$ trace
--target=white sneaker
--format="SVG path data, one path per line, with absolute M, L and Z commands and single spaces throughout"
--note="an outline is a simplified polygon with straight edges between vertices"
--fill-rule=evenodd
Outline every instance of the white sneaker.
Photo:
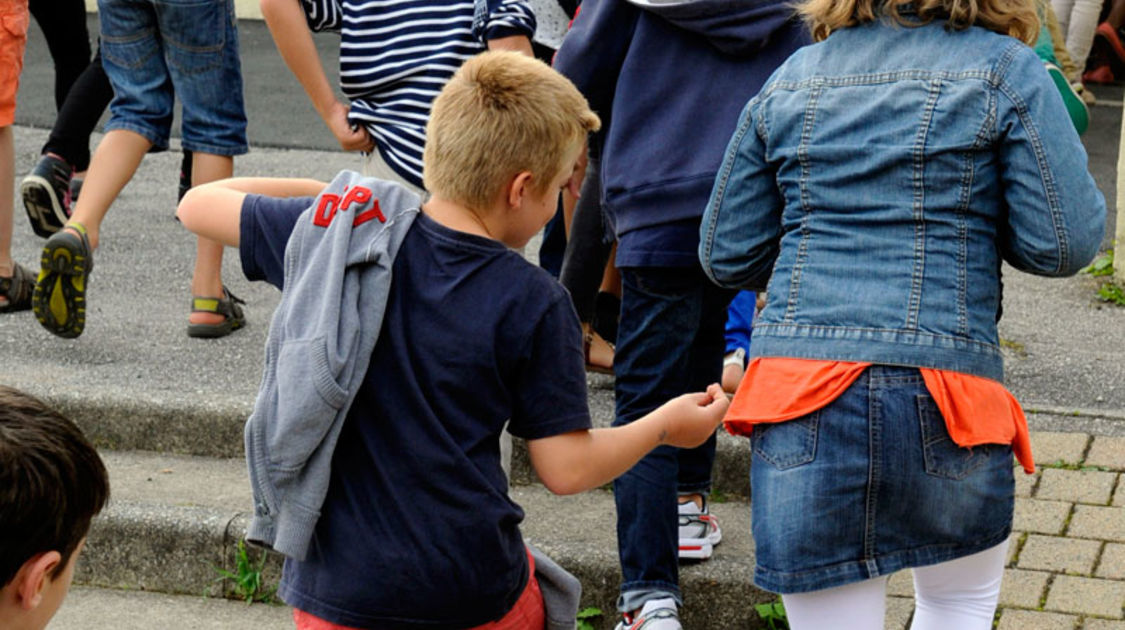
M 614 630 L 682 630 L 675 601 L 672 597 L 646 601 L 641 610 L 634 618 L 625 614 Z
M 701 560 L 709 558 L 712 554 L 714 546 L 718 544 L 722 538 L 721 530 L 716 518 L 709 513 L 709 508 L 705 501 L 702 510 L 694 502 L 690 500 L 678 505 L 679 521 L 679 558 Z

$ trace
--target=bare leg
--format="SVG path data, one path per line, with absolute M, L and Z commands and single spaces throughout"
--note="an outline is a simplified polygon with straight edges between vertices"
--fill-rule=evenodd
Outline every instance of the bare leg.
M 197 243 L 197 252 L 191 285 L 192 296 L 210 296 L 219 297 L 223 295 L 221 271 L 223 248 L 222 244 L 213 240 L 199 237 Z M 196 152 L 193 156 L 192 171 L 192 187 L 210 182 L 231 177 L 233 173 L 233 157 Z M 189 315 L 189 323 L 208 324 L 218 324 L 224 321 L 224 316 L 218 313 L 194 312 Z
M 11 256 L 11 246 L 13 226 L 14 168 L 14 146 L 12 130 L 10 126 L 0 127 L 0 277 L 11 277 L 14 269 L 14 262 Z M 0 296 L 0 306 L 6 305 L 7 300 Z
M 1125 1 L 1121 0 L 1112 0 L 1111 8 L 1107 16 L 1106 20 L 1114 29 L 1118 29 L 1125 25 Z
M 95 151 L 81 195 L 75 205 L 71 220 L 85 226 L 92 248 L 96 248 L 100 238 L 100 225 L 113 202 L 133 176 L 144 156 L 152 145 L 146 138 L 134 132 L 121 129 L 114 129 L 107 133 Z

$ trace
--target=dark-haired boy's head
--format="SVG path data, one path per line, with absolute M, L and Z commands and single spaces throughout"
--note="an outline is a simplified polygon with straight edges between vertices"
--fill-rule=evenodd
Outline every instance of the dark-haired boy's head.
M 0 386 L 0 585 L 0 628 L 42 628 L 54 613 L 68 589 L 75 560 L 89 528 L 91 520 L 106 504 L 109 495 L 108 474 L 98 454 L 75 425 L 37 399 L 12 388 Z

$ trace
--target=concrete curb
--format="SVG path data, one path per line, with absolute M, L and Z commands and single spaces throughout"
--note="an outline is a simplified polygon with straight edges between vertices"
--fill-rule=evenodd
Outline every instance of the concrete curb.
M 74 582 L 89 586 L 238 599 L 230 580 L 221 580 L 219 569 L 235 571 L 237 547 L 249 522 L 248 514 L 194 506 L 180 506 L 132 501 L 114 501 L 94 522 Z M 753 555 L 745 541 L 723 544 L 711 561 L 685 566 L 681 573 L 681 585 L 688 601 L 682 617 L 687 627 L 712 628 L 759 628 L 752 604 L 773 601 L 775 597 L 752 586 Z M 620 576 L 612 535 L 584 528 L 587 540 L 577 541 L 563 533 L 554 538 L 554 519 L 585 519 L 590 514 L 569 514 L 553 505 L 558 499 L 547 499 L 551 518 L 543 518 L 543 506 L 535 505 L 529 513 L 526 536 L 576 576 L 584 586 L 583 606 L 595 606 L 606 612 L 594 627 L 611 629 Z M 612 530 L 612 497 L 607 493 L 597 493 L 577 500 L 596 511 L 595 521 Z M 264 562 L 263 579 L 266 584 L 277 585 L 283 558 L 270 552 Z M 746 504 L 722 505 L 726 512 L 750 510 Z M 522 502 L 530 495 L 547 495 L 543 488 L 525 491 Z M 250 549 L 251 561 L 258 562 L 263 552 Z M 740 533 L 742 538 L 749 539 L 749 531 Z

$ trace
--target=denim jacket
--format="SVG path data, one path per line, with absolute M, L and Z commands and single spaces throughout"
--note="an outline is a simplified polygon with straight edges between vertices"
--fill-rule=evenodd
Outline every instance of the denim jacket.
M 880 22 L 843 29 L 789 57 L 745 108 L 720 169 L 701 227 L 700 259 L 707 275 L 720 286 L 768 290 L 768 302 L 755 325 L 751 355 L 858 361 L 951 370 L 1003 381 L 997 331 L 1001 259 L 1021 270 L 1045 276 L 1072 276 L 1097 253 L 1105 228 L 1105 202 L 1088 171 L 1086 155 L 1057 91 L 1033 51 L 1017 40 L 980 28 L 952 31 L 939 24 L 906 27 Z

